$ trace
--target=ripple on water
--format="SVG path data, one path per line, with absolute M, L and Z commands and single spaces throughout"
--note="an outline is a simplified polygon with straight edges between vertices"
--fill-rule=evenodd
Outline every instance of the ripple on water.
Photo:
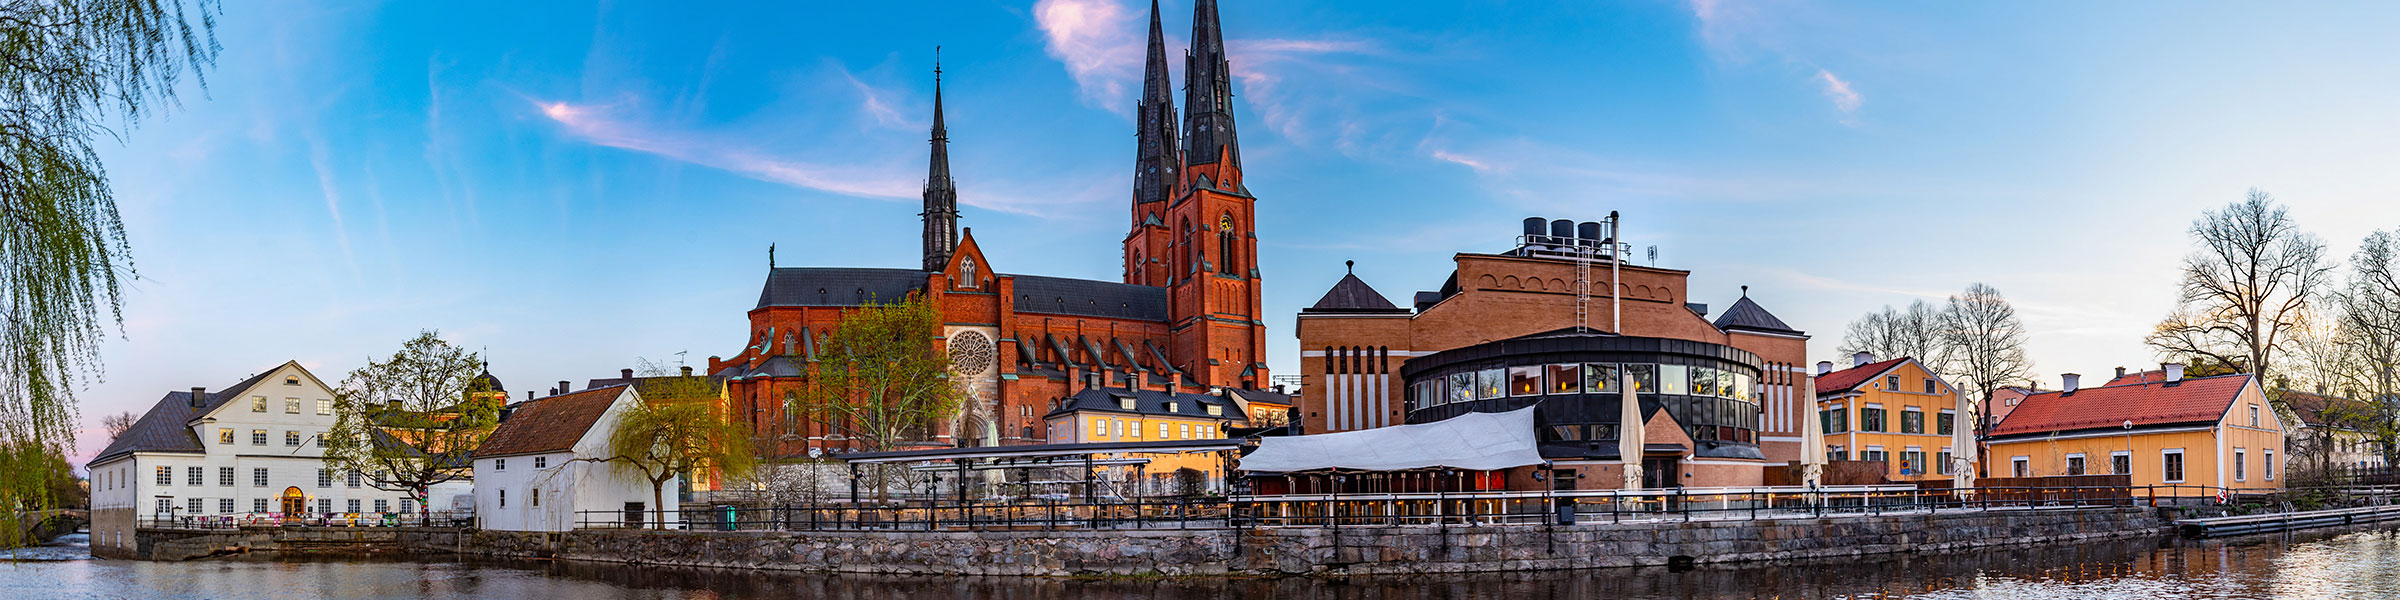
M 2400 598 L 2400 536 L 2385 530 L 2212 541 L 2138 540 L 1777 566 L 1709 567 L 1682 573 L 1644 569 L 1406 577 L 1182 579 L 945 578 L 823 575 L 714 569 L 648 568 L 546 561 L 436 562 L 354 560 L 222 560 L 164 563 L 91 559 L 80 535 L 19 553 L 20 560 L 0 567 L 0 598 L 236 598 L 256 600 L 291 598 L 570 598 L 594 600 L 680 598 L 840 598 L 856 600 L 1091 598 L 1461 599 L 1524 600 L 1553 598 L 1670 599 L 1707 598 L 1895 598 L 2005 600 L 2067 598 L 2163 600 L 2178 598 Z

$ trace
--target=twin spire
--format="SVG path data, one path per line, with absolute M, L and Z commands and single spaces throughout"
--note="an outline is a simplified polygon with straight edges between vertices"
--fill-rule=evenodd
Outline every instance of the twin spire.
M 1231 76 L 1215 0 L 1198 0 L 1195 4 L 1191 47 L 1187 52 L 1184 125 L 1179 136 L 1158 2 L 1153 0 L 1142 98 L 1137 107 L 1137 158 L 1134 199 L 1136 205 L 1165 201 L 1172 197 L 1185 167 L 1220 163 L 1238 170 L 1239 152 L 1231 106 Z

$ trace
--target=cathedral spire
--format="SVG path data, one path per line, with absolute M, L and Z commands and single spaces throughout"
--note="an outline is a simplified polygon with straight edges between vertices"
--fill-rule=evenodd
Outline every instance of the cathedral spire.
M 944 269 L 958 242 L 958 212 L 955 187 L 951 176 L 947 150 L 948 141 L 943 113 L 938 45 L 934 71 L 936 88 L 933 119 L 930 138 L 931 150 L 928 175 L 923 194 L 924 210 L 921 214 L 924 223 L 923 242 L 923 270 L 934 271 Z
M 1133 194 L 1135 205 L 1166 201 L 1173 193 L 1177 171 L 1181 165 L 1177 151 L 1178 133 L 1165 45 L 1158 4 L 1153 0 L 1142 98 L 1137 106 L 1137 156 L 1136 175 Z
M 1238 170 L 1240 163 L 1231 104 L 1231 79 L 1215 0 L 1196 0 L 1191 47 L 1187 54 L 1186 83 L 1187 136 L 1184 140 L 1183 151 L 1187 165 L 1218 163 L 1222 159 Z

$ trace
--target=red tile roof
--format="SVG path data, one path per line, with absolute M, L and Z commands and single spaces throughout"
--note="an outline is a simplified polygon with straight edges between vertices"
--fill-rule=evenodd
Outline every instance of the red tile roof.
M 1819 396 L 1834 395 L 1848 392 L 1875 379 L 1876 377 L 1910 359 L 1906 356 L 1829 373 L 1816 377 L 1816 391 Z
M 2160 383 L 2164 381 L 2165 375 L 2164 370 L 2152 370 L 2126 374 L 2111 380 L 2102 387 L 2144 383 Z
M 560 395 L 529 401 L 518 407 L 503 421 L 474 453 L 477 458 L 568 451 L 590 429 L 627 388 L 620 385 Z
M 2072 393 L 2046 392 L 2030 395 L 1990 433 L 1994 436 L 2036 434 L 2100 428 L 2118 428 L 2130 420 L 2136 427 L 2197 422 L 2212 422 L 2222 418 L 2252 379 L 2249 374 L 2237 374 L 2184 380 L 2174 384 L 2157 383 L 2108 386 L 2082 389 Z

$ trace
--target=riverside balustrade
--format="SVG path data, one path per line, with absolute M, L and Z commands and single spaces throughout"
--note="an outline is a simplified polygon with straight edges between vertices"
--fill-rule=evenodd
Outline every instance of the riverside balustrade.
M 1808 518 L 1832 515 L 1905 516 L 1967 511 L 2112 509 L 2139 507 L 2216 505 L 2219 491 L 2230 500 L 2264 498 L 2206 486 L 2023 486 L 1925 489 L 1911 484 L 1807 488 L 1787 487 L 1609 490 L 1251 495 L 1224 497 L 1106 499 L 1096 502 L 927 498 L 905 502 L 838 502 L 789 506 L 718 506 L 703 510 L 687 506 L 677 523 L 642 522 L 621 511 L 585 511 L 576 516 L 579 529 L 667 528 L 724 531 L 912 531 L 1151 530 L 1300 527 L 1565 525 L 1574 523 Z

